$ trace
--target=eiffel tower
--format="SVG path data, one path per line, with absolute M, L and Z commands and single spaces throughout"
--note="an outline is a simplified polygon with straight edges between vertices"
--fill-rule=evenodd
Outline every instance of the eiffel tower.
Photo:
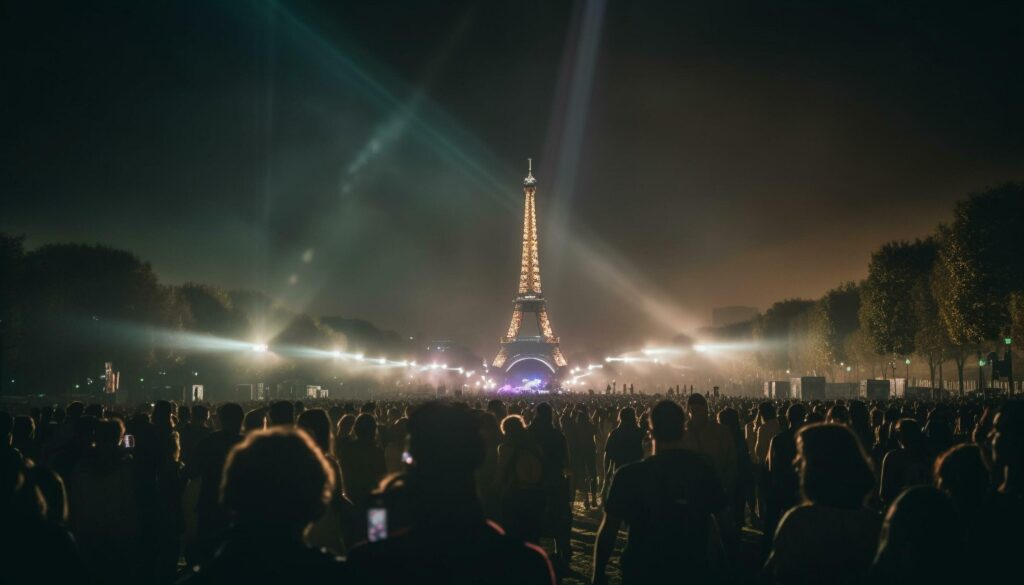
M 528 159 L 528 174 L 524 180 L 523 187 L 525 201 L 524 206 L 523 233 L 521 268 L 518 291 L 513 303 L 513 314 L 507 333 L 501 340 L 501 348 L 492 365 L 509 373 L 517 364 L 531 360 L 542 364 L 555 375 L 567 365 L 559 346 L 559 339 L 553 332 L 541 286 L 535 201 L 536 181 L 532 174 L 532 159 Z M 536 321 L 536 335 L 527 335 L 523 330 L 525 315 L 530 315 L 529 321 Z

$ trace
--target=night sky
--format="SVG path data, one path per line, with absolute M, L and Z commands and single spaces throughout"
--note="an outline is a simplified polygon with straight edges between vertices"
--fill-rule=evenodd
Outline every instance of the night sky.
M 29 247 L 57 241 L 94 242 L 129 249 L 150 262 L 165 283 L 193 281 L 266 291 L 311 314 L 361 317 L 400 332 L 459 340 L 490 358 L 507 324 L 517 280 L 524 159 L 535 158 L 543 281 L 554 327 L 569 355 L 590 348 L 626 346 L 709 323 L 711 307 L 735 304 L 765 307 L 787 296 L 815 297 L 843 281 L 863 278 L 870 252 L 886 240 L 923 236 L 949 217 L 953 202 L 972 191 L 1024 176 L 1024 8 L 1013 2 L 786 1 L 618 2 L 579 4 L 547 0 L 514 2 L 98 1 L 5 3 L 3 14 L 3 141 L 0 231 L 27 235 Z

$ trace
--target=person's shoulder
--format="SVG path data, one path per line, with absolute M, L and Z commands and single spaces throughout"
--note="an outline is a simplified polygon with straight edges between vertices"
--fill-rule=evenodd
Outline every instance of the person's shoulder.
M 615 473 L 615 477 L 634 477 L 640 475 L 647 474 L 652 464 L 652 457 L 648 457 L 646 458 L 630 462 L 618 468 Z
M 797 524 L 807 521 L 811 521 L 819 516 L 820 508 L 808 503 L 801 503 L 785 512 L 780 520 L 779 526 Z

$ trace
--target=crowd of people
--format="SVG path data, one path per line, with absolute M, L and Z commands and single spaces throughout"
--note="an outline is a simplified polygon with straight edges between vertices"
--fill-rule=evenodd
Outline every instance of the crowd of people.
M 2 582 L 188 583 L 334 582 L 339 583 L 553 583 L 570 577 L 602 584 L 625 530 L 616 577 L 624 583 L 935 583 L 1003 580 L 1015 570 L 1024 516 L 1024 401 L 967 399 L 932 402 L 902 400 L 805 402 L 717 396 L 694 392 L 671 396 L 616 395 L 461 397 L 439 401 L 404 397 L 364 403 L 320 400 L 178 405 L 170 401 L 131 405 L 74 402 L 44 407 L 21 406 L 0 411 L 0 517 L 5 519 L 0 554 Z M 572 572 L 574 512 L 599 519 L 589 576 Z M 753 557 L 759 569 L 753 576 L 741 568 Z

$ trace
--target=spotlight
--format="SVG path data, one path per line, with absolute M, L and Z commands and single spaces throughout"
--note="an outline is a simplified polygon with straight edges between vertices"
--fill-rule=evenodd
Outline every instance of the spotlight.
M 264 343 L 257 343 L 252 346 L 252 351 L 258 353 L 263 353 L 268 351 L 268 345 Z
M 363 354 L 357 354 L 354 358 L 358 361 L 363 361 L 364 359 L 364 358 Z
M 708 350 L 707 346 L 701 344 L 697 344 L 693 346 L 694 350 L 702 353 L 707 351 Z
M 342 353 L 340 351 L 336 350 L 335 350 L 331 352 L 332 357 L 336 358 L 340 358 L 342 357 Z

